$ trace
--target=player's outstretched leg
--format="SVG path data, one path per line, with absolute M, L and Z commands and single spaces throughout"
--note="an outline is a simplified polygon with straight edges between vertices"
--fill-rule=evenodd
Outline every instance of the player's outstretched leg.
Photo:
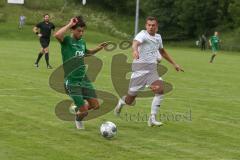
M 123 97 L 119 99 L 118 103 L 115 108 L 114 110 L 114 114 L 117 116 L 120 116 L 121 111 L 123 106 L 126 104 L 125 101 L 126 96 L 123 96 Z
M 163 123 L 156 120 L 156 117 L 159 111 L 160 106 L 162 101 L 163 101 L 163 82 L 159 80 L 158 80 L 154 82 L 153 82 L 150 88 L 152 89 L 152 90 L 155 94 L 155 95 L 152 102 L 151 109 L 151 113 L 149 117 L 148 124 L 148 126 L 159 126 L 163 125 Z
M 82 120 L 84 120 L 82 119 L 88 115 L 88 107 L 89 106 L 85 105 L 83 106 L 78 109 L 77 110 L 76 114 L 75 123 L 77 129 L 85 129 L 84 125 Z
M 48 69 L 52 69 L 52 67 L 49 63 L 49 53 L 46 53 L 45 56 L 45 58 L 47 66 Z
M 123 97 L 119 99 L 118 103 L 115 108 L 114 110 L 114 114 L 117 116 L 120 116 L 121 111 L 123 107 L 123 106 L 127 104 L 127 105 L 131 105 L 134 101 L 136 97 L 137 96 L 126 95 L 128 96 L 123 96 Z
M 44 49 L 45 55 L 45 59 L 47 66 L 48 69 L 52 69 L 52 67 L 49 63 L 49 52 L 48 48 L 46 48 Z
M 216 56 L 216 54 L 213 54 L 210 60 L 210 63 L 213 63 L 214 59 Z
M 100 108 L 99 102 L 98 102 L 97 98 L 89 98 L 87 99 L 86 99 L 88 103 L 88 110 L 92 110 L 92 109 L 96 110 Z
M 156 119 L 156 117 L 160 108 L 161 101 L 163 100 L 163 95 L 159 94 L 155 94 L 155 98 L 154 96 L 151 107 L 151 113 L 149 117 L 148 124 L 148 126 L 160 126 L 164 124 L 162 122 L 158 122 Z
M 38 64 L 43 55 L 43 52 L 40 52 L 38 55 L 37 59 L 34 64 L 35 67 L 39 67 L 39 64 Z

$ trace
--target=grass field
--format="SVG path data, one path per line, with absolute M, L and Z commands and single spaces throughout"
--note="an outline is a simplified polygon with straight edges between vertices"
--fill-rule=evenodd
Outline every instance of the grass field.
M 162 62 L 169 69 L 163 78 L 174 86 L 174 90 L 165 96 L 165 100 L 161 108 L 161 113 L 175 116 L 164 120 L 165 126 L 156 128 L 148 128 L 145 120 L 136 122 L 135 118 L 131 120 L 127 117 L 118 118 L 114 117 L 112 112 L 93 120 L 86 122 L 86 131 L 77 131 L 73 123 L 59 120 L 56 116 L 54 110 L 55 105 L 60 101 L 68 97 L 49 88 L 48 79 L 53 70 L 46 70 L 45 59 L 42 59 L 39 69 L 32 67 L 39 49 L 39 44 L 37 40 L 22 41 L 10 39 L 6 40 L 0 39 L 0 85 L 0 160 L 77 160 L 101 160 L 112 159 L 116 160 L 135 159 L 149 159 L 175 160 L 179 159 L 192 160 L 238 160 L 240 156 L 240 122 L 239 93 L 240 84 L 239 65 L 240 54 L 231 52 L 220 52 L 214 64 L 208 64 L 211 51 L 203 52 L 196 49 L 166 47 L 179 64 L 184 67 L 186 73 L 177 73 L 168 63 Z M 130 54 L 129 50 L 124 52 L 118 49 L 110 53 L 103 51 L 97 55 L 104 62 L 104 66 L 95 84 L 96 88 L 116 94 L 112 85 L 110 74 L 112 56 L 119 53 Z M 117 124 L 118 134 L 113 140 L 105 140 L 99 133 L 99 126 L 104 120 L 109 120 Z M 144 116 L 150 112 L 151 98 L 140 98 L 135 107 L 124 109 L 123 114 L 129 114 L 140 113 Z M 55 68 L 61 64 L 60 50 L 57 42 L 53 41 L 50 48 L 50 60 Z M 99 33 L 89 32 L 87 39 L 89 48 L 94 47 L 97 41 L 106 40 L 106 36 Z M 175 115 L 185 115 L 189 118 L 178 117 Z M 94 35 L 97 34 L 98 39 L 93 41 Z M 113 38 L 107 37 L 107 39 L 116 40 Z

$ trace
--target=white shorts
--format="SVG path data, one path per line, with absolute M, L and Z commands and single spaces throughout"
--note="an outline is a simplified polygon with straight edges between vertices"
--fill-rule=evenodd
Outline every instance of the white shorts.
M 148 87 L 154 82 L 158 80 L 159 80 L 163 81 L 162 80 L 161 76 L 160 78 L 157 71 L 150 72 L 148 71 L 136 71 L 132 73 L 129 86 L 128 94 L 132 96 L 136 96 L 138 91 L 141 90 L 142 90 L 146 87 Z

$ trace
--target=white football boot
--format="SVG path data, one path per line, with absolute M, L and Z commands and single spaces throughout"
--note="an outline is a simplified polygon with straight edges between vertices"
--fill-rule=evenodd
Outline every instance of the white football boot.
M 122 99 L 119 99 L 118 103 L 115 108 L 114 110 L 114 114 L 117 116 L 120 116 L 121 111 L 125 103 Z
M 155 115 L 152 115 L 149 117 L 148 124 L 149 127 L 155 126 L 159 126 L 163 125 L 163 123 L 156 120 Z

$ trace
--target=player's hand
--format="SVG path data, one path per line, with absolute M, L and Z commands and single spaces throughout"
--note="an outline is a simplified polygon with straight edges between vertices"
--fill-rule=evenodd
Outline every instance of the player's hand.
M 78 19 L 76 18 L 71 18 L 70 22 L 69 22 L 68 26 L 71 27 L 75 26 L 78 22 Z
M 111 42 L 107 41 L 109 42 L 104 42 L 100 44 L 99 43 L 99 48 L 103 49 L 104 48 L 107 46 L 109 46 L 107 45 Z
M 40 33 L 36 36 L 41 37 L 42 37 L 42 34 Z
M 133 54 L 133 58 L 135 59 L 139 59 L 139 52 L 138 51 L 134 51 Z
M 179 72 L 180 71 L 184 72 L 185 71 L 181 68 L 182 67 L 177 64 L 174 64 L 174 68 L 177 69 L 175 70 Z

